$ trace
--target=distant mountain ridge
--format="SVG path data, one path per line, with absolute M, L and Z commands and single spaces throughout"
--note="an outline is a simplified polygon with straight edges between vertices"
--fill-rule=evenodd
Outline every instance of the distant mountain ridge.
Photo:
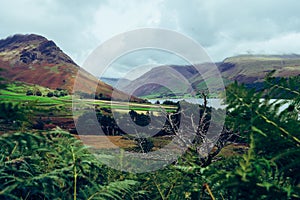
M 51 40 L 39 35 L 33 34 L 23 35 L 19 34 L 0 40 L 0 68 L 4 69 L 1 73 L 2 76 L 11 81 L 19 81 L 32 84 L 35 84 L 54 89 L 58 88 L 65 89 L 72 93 L 75 80 L 79 70 L 80 70 L 80 77 L 81 81 L 79 85 L 79 90 L 82 92 L 90 92 L 90 87 L 97 85 L 96 93 L 107 97 L 111 96 L 113 91 L 118 98 L 124 99 L 128 99 L 128 95 L 120 91 L 116 90 L 111 86 L 99 80 L 89 73 L 82 69 Z M 130 98 L 137 100 L 134 96 Z
M 233 66 L 222 72 L 223 77 L 232 81 L 236 80 L 236 81 L 247 84 L 262 82 L 265 76 L 272 71 L 275 70 L 274 77 L 285 77 L 296 76 L 300 74 L 300 55 L 294 54 L 289 55 L 244 55 L 227 58 L 221 63 L 221 67 L 225 65 Z
M 121 78 L 116 78 L 104 77 L 100 77 L 99 79 L 104 82 L 114 87 L 118 86 L 118 84 L 122 82 L 122 84 L 128 85 L 131 81 L 129 79 Z
M 201 67 L 202 73 L 208 78 L 204 81 L 198 71 L 192 66 L 169 65 L 163 66 L 159 66 L 147 72 L 138 78 L 126 84 L 121 84 L 122 87 L 117 88 L 125 92 L 133 88 L 137 88 L 133 94 L 139 97 L 169 97 L 174 95 L 171 91 L 157 83 L 166 83 L 172 85 L 176 85 L 175 95 L 182 96 L 194 90 L 198 91 L 206 88 L 206 81 L 213 83 L 216 76 L 212 70 L 212 65 L 216 65 L 221 73 L 225 85 L 235 81 L 246 84 L 249 87 L 259 89 L 262 85 L 264 79 L 267 74 L 274 70 L 275 70 L 274 77 L 287 77 L 300 75 L 300 55 L 294 54 L 288 55 L 243 55 L 226 58 L 224 61 L 217 63 L 206 63 L 197 65 L 197 67 Z M 178 80 L 178 73 L 184 77 L 192 87 L 187 87 L 187 85 L 182 78 Z M 144 84 L 151 82 L 154 84 Z M 216 89 L 219 86 L 215 85 Z

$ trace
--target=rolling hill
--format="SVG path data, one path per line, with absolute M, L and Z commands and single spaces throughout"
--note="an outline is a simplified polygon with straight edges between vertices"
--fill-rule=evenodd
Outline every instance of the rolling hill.
M 127 93 L 129 89 L 135 88 L 133 95 L 140 97 L 168 97 L 176 95 L 181 96 L 194 90 L 203 90 L 206 86 L 206 81 L 214 82 L 215 75 L 211 68 L 212 63 L 206 63 L 197 65 L 202 69 L 203 74 L 207 77 L 205 82 L 194 66 L 180 66 L 176 65 L 164 66 L 160 66 L 153 69 L 127 84 L 123 84 L 123 87 L 119 87 L 117 88 Z M 221 73 L 225 85 L 237 80 L 239 83 L 243 83 L 249 87 L 259 89 L 264 81 L 264 77 L 269 73 L 275 69 L 274 77 L 287 77 L 300 75 L 300 55 L 293 54 L 291 55 L 243 55 L 227 58 L 223 61 L 215 64 Z M 172 92 L 158 83 L 162 83 L 165 85 L 171 85 L 178 89 Z M 187 87 L 185 81 L 187 81 L 191 87 Z M 215 85 L 216 89 L 219 86 Z M 179 76 L 183 77 L 185 78 L 179 78 Z M 151 83 L 149 84 L 143 84 L 145 83 Z
M 80 74 L 79 91 L 90 93 L 90 87 L 97 85 L 96 94 L 102 94 L 103 96 L 110 97 L 113 91 L 119 99 L 128 99 L 128 95 L 113 88 L 113 87 L 99 80 L 95 77 L 82 69 L 51 40 L 49 40 L 42 36 L 33 34 L 27 35 L 15 35 L 2 40 L 0 40 L 0 68 L 2 68 L 1 76 L 10 81 L 18 81 L 43 86 L 52 89 L 60 88 L 66 90 L 70 93 L 72 93 L 75 80 L 80 69 Z M 139 99 L 134 97 L 129 97 L 135 101 L 139 101 Z
M 225 59 L 221 65 L 221 69 L 224 66 L 233 66 L 228 68 L 226 68 L 222 73 L 223 76 L 230 80 L 236 80 L 243 83 L 249 84 L 257 82 L 262 82 L 266 74 L 274 70 L 275 70 L 274 77 L 285 77 L 296 76 L 300 74 L 300 55 L 293 54 L 295 55 L 245 55 L 228 58 Z
M 100 80 L 114 87 L 118 86 L 120 82 L 121 83 L 127 85 L 131 82 L 129 79 L 121 78 L 122 79 L 118 78 L 114 78 L 104 77 L 100 77 Z

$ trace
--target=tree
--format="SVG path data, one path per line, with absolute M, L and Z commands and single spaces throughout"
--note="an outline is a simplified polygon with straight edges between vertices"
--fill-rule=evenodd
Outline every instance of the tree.
M 31 96 L 34 95 L 33 91 L 32 90 L 28 90 L 26 93 L 27 96 Z
M 56 90 L 53 92 L 53 95 L 56 97 L 60 97 L 60 91 Z
M 39 90 L 38 89 L 35 93 L 36 96 L 42 96 L 42 92 Z
M 178 187 L 185 192 L 190 199 L 224 199 L 300 199 L 300 171 L 299 167 L 300 141 L 300 126 L 299 117 L 300 99 L 299 86 L 300 82 L 296 78 L 282 79 L 271 86 L 266 87 L 264 91 L 258 92 L 252 89 L 248 89 L 243 85 L 235 83 L 227 87 L 227 117 L 224 129 L 213 151 L 203 158 L 196 155 L 200 152 L 192 146 L 181 159 L 176 162 L 175 169 L 181 170 L 182 177 L 188 177 L 183 184 L 187 187 Z M 226 157 L 221 157 L 217 155 L 220 151 L 227 143 L 232 141 L 232 136 L 234 136 L 236 142 L 246 144 L 245 151 L 242 155 Z M 177 184 L 163 184 L 161 181 L 155 184 L 159 191 L 168 191 L 164 193 L 160 192 L 161 198 L 164 199 L 166 193 L 168 196 L 180 196 L 180 192 L 176 192 Z M 286 90 L 293 98 L 286 101 L 281 100 L 271 101 L 272 96 L 282 92 L 282 90 Z M 183 114 L 187 115 L 190 112 L 176 113 L 168 117 L 172 127 L 177 127 L 176 121 L 172 120 L 173 117 Z M 199 144 L 201 144 L 206 128 L 201 129 L 205 123 L 200 125 Z M 174 170 L 168 173 L 169 180 L 172 180 L 179 176 Z M 200 119 L 206 119 L 202 117 L 209 114 L 209 110 L 204 108 L 201 112 Z M 193 131 L 192 127 L 185 127 L 184 131 Z M 176 135 L 180 137 L 181 131 L 174 131 Z M 165 176 L 160 174 L 161 180 Z
M 54 96 L 53 91 L 52 93 L 51 91 L 47 93 L 47 97 L 53 97 Z
M 60 93 L 60 96 L 64 97 L 62 96 L 67 96 L 68 95 L 68 91 L 64 90 L 63 89 Z
M 177 104 L 179 103 L 175 102 L 169 100 L 165 100 L 162 104 L 167 105 L 179 105 Z

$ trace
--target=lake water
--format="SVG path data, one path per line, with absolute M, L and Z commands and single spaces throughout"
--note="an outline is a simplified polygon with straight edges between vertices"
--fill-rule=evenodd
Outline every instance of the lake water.
M 162 103 L 167 100 L 174 102 L 176 102 L 184 100 L 190 103 L 197 104 L 198 104 L 202 105 L 204 102 L 204 100 L 200 98 L 185 98 L 183 99 L 148 99 L 148 101 L 154 104 L 155 102 L 160 101 L 158 102 Z M 208 104 L 209 108 L 210 106 L 216 109 L 222 108 L 221 109 L 227 108 L 225 107 L 227 106 L 223 104 L 223 99 L 207 99 Z
M 190 103 L 196 104 L 200 104 L 201 106 L 204 102 L 203 99 L 199 98 L 186 98 L 184 99 L 148 99 L 148 101 L 154 104 L 154 103 L 158 101 L 161 103 L 162 103 L 167 100 L 174 102 L 176 102 L 184 100 Z M 223 99 L 219 99 L 215 98 L 217 99 L 207 99 L 208 105 L 216 109 L 225 109 L 226 107 L 223 102 Z M 280 112 L 287 108 L 289 104 L 290 103 L 285 103 L 279 108 L 279 112 Z M 278 102 L 282 101 L 286 101 L 285 100 L 271 99 L 270 98 L 270 103 L 274 103 L 273 102 L 278 100 Z M 260 100 L 263 101 L 263 99 Z

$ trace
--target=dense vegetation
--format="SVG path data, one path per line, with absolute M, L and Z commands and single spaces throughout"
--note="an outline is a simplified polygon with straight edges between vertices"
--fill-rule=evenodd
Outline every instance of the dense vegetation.
M 300 133 L 299 112 L 300 106 L 299 77 L 278 80 L 267 76 L 265 90 L 257 92 L 236 83 L 229 86 L 226 91 L 227 115 L 224 130 L 212 152 L 206 155 L 199 155 L 198 147 L 203 141 L 201 137 L 205 135 L 205 129 L 198 128 L 204 131 L 198 136 L 201 136 L 178 161 L 160 170 L 149 173 L 136 174 L 117 171 L 103 165 L 82 145 L 81 141 L 70 134 L 59 129 L 48 132 L 29 131 L 25 129 L 14 133 L 3 134 L 0 138 L 0 199 L 164 199 L 300 199 L 300 161 L 299 157 L 300 149 Z M 6 108 L 13 112 L 28 112 L 31 108 L 10 107 L 5 102 L 1 108 L 1 114 Z M 270 100 L 276 94 L 284 94 L 290 98 L 287 100 Z M 139 116 L 132 110 L 131 116 L 135 119 Z M 203 108 L 201 117 L 210 110 Z M 98 120 L 104 120 L 103 115 L 99 113 Z M 205 127 L 209 124 L 209 120 L 200 125 Z M 141 121 L 146 122 L 148 116 L 143 116 Z M 7 119 L 0 115 L 2 123 Z M 234 150 L 228 147 L 240 147 Z M 21 121 L 25 119 L 17 119 L 12 121 Z

